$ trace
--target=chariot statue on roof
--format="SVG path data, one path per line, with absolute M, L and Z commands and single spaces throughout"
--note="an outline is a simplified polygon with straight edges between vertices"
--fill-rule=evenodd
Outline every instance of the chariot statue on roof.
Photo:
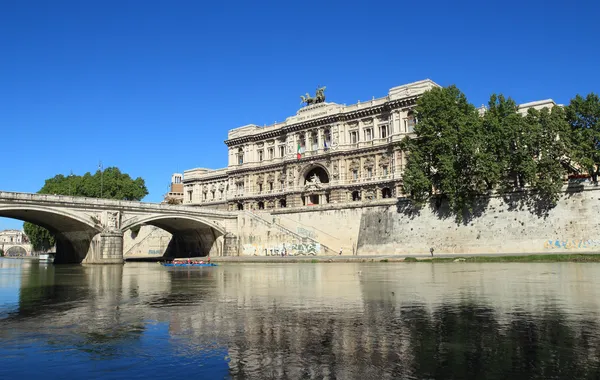
M 325 96 L 324 92 L 326 88 L 327 87 L 323 86 L 321 87 L 317 87 L 315 97 L 311 97 L 307 92 L 305 96 L 301 96 L 301 104 L 305 104 L 306 106 L 314 104 L 321 103 L 325 101 Z

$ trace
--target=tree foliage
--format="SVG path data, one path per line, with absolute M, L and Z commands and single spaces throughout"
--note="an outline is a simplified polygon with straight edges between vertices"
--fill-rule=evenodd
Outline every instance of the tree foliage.
M 403 177 L 403 189 L 408 198 L 420 206 L 431 199 L 435 199 L 438 206 L 443 199 L 447 201 L 450 210 L 460 222 L 464 215 L 472 213 L 479 197 L 493 190 L 507 193 L 527 187 L 529 191 L 524 196 L 543 200 L 551 207 L 556 203 L 569 169 L 579 168 L 593 176 L 594 182 L 600 171 L 600 98 L 593 93 L 584 98 L 577 95 L 566 108 L 558 106 L 551 109 L 529 109 L 526 115 L 521 114 L 515 101 L 500 94 L 493 94 L 490 98 L 487 109 L 481 115 L 458 88 L 451 86 L 446 88 L 435 88 L 427 92 L 419 99 L 415 110 L 417 118 L 415 129 L 415 138 L 406 138 L 402 143 L 402 149 L 407 152 L 408 158 Z
M 102 171 L 98 170 L 92 175 L 89 171 L 82 176 L 73 175 L 65 176 L 60 174 L 46 180 L 44 185 L 37 193 L 44 194 L 67 195 L 109 199 L 138 201 L 145 197 L 148 193 L 144 179 L 140 178 L 132 179 L 129 174 L 123 173 L 116 167 L 109 167 Z M 54 234 L 44 228 L 25 221 L 24 226 L 24 230 L 30 241 L 35 251 L 46 251 L 52 248 L 55 244 Z
M 571 128 L 573 144 L 572 157 L 580 166 L 592 176 L 594 181 L 597 181 L 598 174 L 600 174 L 600 97 L 596 94 L 590 92 L 585 98 L 579 95 L 572 99 L 570 103 L 565 109 L 567 120 Z

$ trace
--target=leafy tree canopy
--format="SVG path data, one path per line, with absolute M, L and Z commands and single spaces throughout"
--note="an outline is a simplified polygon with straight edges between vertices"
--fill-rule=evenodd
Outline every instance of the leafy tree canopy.
M 572 99 L 569 104 L 565 109 L 566 117 L 572 131 L 572 142 L 573 140 L 572 159 L 575 161 L 586 171 L 592 176 L 594 181 L 597 181 L 597 177 L 600 172 L 600 97 L 596 94 L 590 92 L 585 98 L 579 95 Z
M 454 85 L 446 88 L 435 88 L 425 93 L 418 101 L 415 109 L 417 120 L 415 128 L 415 138 L 406 138 L 401 145 L 408 156 L 403 178 L 403 191 L 418 206 L 435 197 L 437 206 L 443 200 L 447 201 L 450 210 L 460 222 L 464 215 L 471 214 L 479 196 L 495 190 L 506 193 L 528 186 L 531 190 L 524 196 L 543 201 L 551 208 L 555 205 L 569 170 L 580 170 L 593 176 L 595 182 L 600 171 L 600 98 L 594 94 L 575 97 L 567 107 L 560 106 L 541 110 L 529 109 L 526 115 L 521 114 L 515 101 L 500 94 L 493 94 L 484 113 L 480 113 Z
M 93 174 L 87 172 L 83 176 L 73 175 L 65 176 L 61 174 L 46 180 L 44 186 L 37 192 L 40 194 L 46 194 L 67 195 L 122 200 L 139 201 L 145 197 L 148 193 L 144 180 L 141 178 L 132 179 L 129 174 L 123 173 L 116 167 L 110 167 L 101 172 L 100 169 Z M 46 251 L 52 248 L 55 244 L 54 234 L 42 227 L 26 222 L 24 222 L 24 229 L 35 251 Z

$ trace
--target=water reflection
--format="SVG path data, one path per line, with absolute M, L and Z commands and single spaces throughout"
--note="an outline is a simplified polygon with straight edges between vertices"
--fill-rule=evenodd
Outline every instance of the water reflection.
M 593 279 L 600 274 L 600 266 L 585 264 L 369 264 L 313 264 L 231 265 L 209 268 L 168 270 L 156 264 L 128 264 L 124 266 L 39 266 L 32 263 L 19 266 L 20 281 L 0 282 L 4 288 L 19 291 L 17 305 L 5 305 L 0 334 L 0 357 L 9 358 L 24 349 L 37 352 L 35 358 L 16 356 L 26 364 L 53 359 L 63 351 L 73 352 L 78 364 L 67 364 L 86 372 L 92 367 L 106 378 L 135 377 L 141 371 L 150 375 L 159 371 L 167 378 L 188 374 L 209 377 L 302 379 L 307 378 L 394 378 L 443 379 L 447 378 L 584 379 L 600 378 L 598 318 L 600 287 Z M 61 373 L 58 368 L 43 373 L 50 378 Z M 11 375 L 10 367 L 3 366 L 0 375 Z M 173 362 L 182 367 L 173 374 Z

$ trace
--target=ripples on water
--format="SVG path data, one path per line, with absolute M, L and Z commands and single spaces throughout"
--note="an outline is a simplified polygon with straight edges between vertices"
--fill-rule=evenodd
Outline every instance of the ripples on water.
M 349 379 L 600 379 L 598 318 L 600 287 L 595 280 L 600 274 L 600 265 L 588 263 L 516 264 L 417 263 L 337 264 L 225 264 L 214 268 L 168 269 L 155 264 L 127 264 L 123 266 L 47 266 L 32 261 L 0 260 L 0 378 L 85 378 L 134 379 L 138 378 Z

